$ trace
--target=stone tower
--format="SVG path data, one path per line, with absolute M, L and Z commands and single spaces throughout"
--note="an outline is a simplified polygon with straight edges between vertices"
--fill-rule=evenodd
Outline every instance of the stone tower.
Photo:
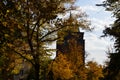
M 63 33 L 62 37 L 63 35 L 62 40 L 58 40 L 57 43 L 57 51 L 58 49 L 57 53 L 62 53 L 67 55 L 69 60 L 75 64 L 77 62 L 80 63 L 78 62 L 82 62 L 83 65 L 85 62 L 85 40 L 83 39 L 84 35 L 84 33 L 79 31 L 79 29 L 77 25 L 78 24 L 74 24 L 74 21 L 76 21 L 72 15 L 70 11 L 70 16 L 68 20 L 67 19 L 68 25 L 72 25 L 70 26 L 66 26 L 65 32 L 64 30 L 60 32 L 63 32 L 64 34 Z M 58 37 L 61 37 L 61 34 L 60 36 L 58 31 Z M 64 35 L 65 33 L 65 37 Z M 75 62 L 73 62 L 74 60 Z
M 58 39 L 57 46 L 57 51 L 58 49 L 57 53 L 59 53 L 59 52 L 67 55 L 72 57 L 71 61 L 73 58 L 75 61 L 76 58 L 76 61 L 77 61 L 81 60 L 84 65 L 85 61 L 85 40 L 83 39 L 84 35 L 84 33 L 82 32 L 78 32 L 80 31 L 76 30 L 73 32 L 74 31 L 67 32 L 67 34 L 61 42 L 59 44 L 59 40 Z M 77 59 L 76 57 L 79 57 L 77 56 L 81 56 L 79 58 L 81 59 Z

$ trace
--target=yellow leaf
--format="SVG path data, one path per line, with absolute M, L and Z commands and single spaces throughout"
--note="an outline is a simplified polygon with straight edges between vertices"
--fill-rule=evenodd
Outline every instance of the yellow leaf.
M 11 12 L 9 11 L 11 10 L 7 10 L 7 13 Z
M 8 34 L 4 34 L 5 37 L 9 37 L 9 35 Z

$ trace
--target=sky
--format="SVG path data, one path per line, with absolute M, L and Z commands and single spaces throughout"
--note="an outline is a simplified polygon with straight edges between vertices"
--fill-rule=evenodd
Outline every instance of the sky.
M 113 18 L 111 13 L 107 11 L 106 12 L 104 7 L 99 7 L 95 5 L 98 4 L 102 3 L 103 0 L 76 0 L 78 1 L 74 4 L 78 6 L 83 10 L 81 11 L 84 11 L 88 16 L 88 18 L 91 22 L 91 27 L 92 27 L 96 28 L 91 32 L 85 32 L 84 30 L 85 35 L 84 33 L 85 45 L 85 49 L 88 54 L 88 58 L 87 56 L 86 61 L 90 61 L 91 60 L 95 61 L 99 64 L 102 64 L 103 65 L 106 60 L 108 60 L 106 52 L 110 46 L 113 46 L 113 41 L 109 39 L 111 38 L 100 38 L 100 36 L 104 33 L 102 33 L 106 25 L 107 26 L 108 26 L 113 23 L 114 19 L 115 18 Z

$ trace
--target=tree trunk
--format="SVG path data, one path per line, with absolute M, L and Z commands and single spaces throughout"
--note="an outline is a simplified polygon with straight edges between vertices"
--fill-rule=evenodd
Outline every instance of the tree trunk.
M 7 80 L 8 77 L 6 72 L 8 72 L 4 69 L 2 69 L 2 78 L 3 80 Z
M 40 69 L 40 65 L 39 64 L 35 64 L 34 69 L 35 67 L 35 80 L 40 80 L 39 77 L 40 77 L 39 73 Z

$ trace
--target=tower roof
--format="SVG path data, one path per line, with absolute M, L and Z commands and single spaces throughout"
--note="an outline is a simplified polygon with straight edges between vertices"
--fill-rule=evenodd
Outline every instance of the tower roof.
M 70 30 L 72 32 L 79 32 L 79 28 L 77 27 L 76 26 L 77 22 L 74 18 L 71 12 L 70 11 L 70 15 L 68 21 L 69 22 L 71 26 L 69 26 L 68 30 Z

